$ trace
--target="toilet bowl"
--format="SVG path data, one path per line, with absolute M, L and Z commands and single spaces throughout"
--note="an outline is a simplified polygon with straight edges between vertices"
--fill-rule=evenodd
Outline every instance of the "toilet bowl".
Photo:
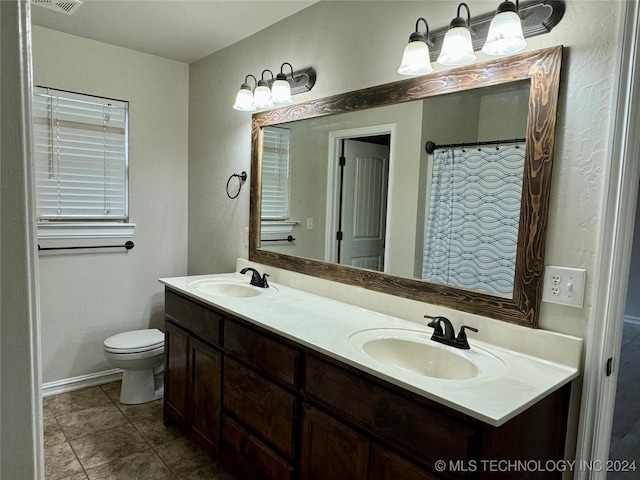
M 138 404 L 150 402 L 163 396 L 164 348 L 164 333 L 157 329 L 144 329 L 119 333 L 104 340 L 104 356 L 114 366 L 123 369 L 123 375 L 120 398 L 120 402 L 124 404 Z

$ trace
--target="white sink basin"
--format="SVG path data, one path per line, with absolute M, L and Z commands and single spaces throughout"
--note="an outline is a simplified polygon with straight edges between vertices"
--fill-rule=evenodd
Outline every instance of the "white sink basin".
M 202 293 L 209 295 L 221 297 L 238 297 L 243 298 L 259 296 L 268 291 L 272 290 L 273 287 L 263 288 L 253 286 L 246 282 L 223 279 L 204 279 L 192 282 L 189 286 Z
M 430 334 L 416 330 L 394 329 L 372 329 L 354 333 L 349 337 L 349 342 L 366 356 L 374 360 L 381 365 L 432 378 L 448 380 L 468 380 L 483 376 L 499 376 L 506 373 L 506 365 L 498 358 L 489 352 L 473 345 L 470 350 L 463 350 L 437 343 L 430 339 Z

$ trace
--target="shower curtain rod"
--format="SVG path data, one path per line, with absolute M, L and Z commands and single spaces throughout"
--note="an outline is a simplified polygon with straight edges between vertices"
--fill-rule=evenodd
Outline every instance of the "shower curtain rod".
M 444 144 L 438 145 L 432 141 L 427 141 L 425 145 L 425 149 L 427 153 L 432 154 L 435 150 L 440 149 L 450 148 L 467 147 L 471 148 L 476 147 L 491 145 L 495 145 L 497 150 L 499 145 L 515 143 L 525 143 L 526 139 L 524 138 L 515 138 L 513 139 L 498 140 L 490 141 L 486 141 L 462 143 Z

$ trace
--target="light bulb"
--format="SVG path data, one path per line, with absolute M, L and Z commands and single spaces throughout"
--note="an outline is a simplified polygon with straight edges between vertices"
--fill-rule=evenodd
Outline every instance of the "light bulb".
M 271 99 L 271 92 L 266 81 L 260 80 L 254 92 L 253 106 L 257 108 L 270 108 L 274 106 L 274 104 Z
M 444 37 L 443 46 L 437 61 L 439 64 L 448 66 L 459 65 L 464 65 L 475 61 L 476 55 L 474 54 L 470 32 L 466 26 L 450 28 Z
M 498 8 L 498 12 L 491 22 L 487 39 L 482 49 L 483 53 L 496 56 L 516 53 L 524 49 L 527 44 L 522 31 L 521 21 L 519 15 L 514 11 L 514 7 L 509 7 L 513 3 L 509 2 L 504 2 Z M 508 9 L 504 11 L 500 9 L 504 7 Z
M 272 101 L 276 104 L 288 104 L 293 103 L 290 86 L 284 74 L 278 74 L 272 86 L 271 95 Z
M 429 48 L 425 41 L 418 40 L 409 42 L 405 48 L 401 64 L 397 72 L 404 75 L 424 75 L 432 72 L 433 70 L 430 60 Z
M 234 109 L 240 111 L 255 111 L 257 108 L 253 106 L 253 94 L 250 88 L 247 84 L 243 84 L 237 94 L 236 100 L 233 106 Z

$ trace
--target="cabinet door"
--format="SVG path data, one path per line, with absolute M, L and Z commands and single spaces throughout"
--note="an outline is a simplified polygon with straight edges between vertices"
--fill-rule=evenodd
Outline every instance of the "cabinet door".
M 257 434 L 261 439 L 274 446 L 280 454 L 291 460 L 295 455 L 295 426 L 299 413 L 299 401 L 297 397 L 228 357 L 224 358 L 224 405 L 225 411 L 234 417 L 243 425 Z
M 166 425 L 175 422 L 182 427 L 187 427 L 188 411 L 189 351 L 189 334 L 169 321 L 165 321 L 165 361 L 164 384 L 164 421 Z
M 380 446 L 374 445 L 370 480 L 437 480 L 437 477 L 433 476 L 399 456 Z
M 368 476 L 368 468 L 370 453 L 370 440 L 330 417 L 313 408 L 307 407 L 304 412 L 302 445 L 301 476 L 302 480 L 366 480 Z
M 220 424 L 221 390 L 221 372 L 222 358 L 220 352 L 203 342 L 191 337 L 190 341 L 191 381 L 190 389 L 191 393 L 191 432 L 214 456 L 218 456 Z

